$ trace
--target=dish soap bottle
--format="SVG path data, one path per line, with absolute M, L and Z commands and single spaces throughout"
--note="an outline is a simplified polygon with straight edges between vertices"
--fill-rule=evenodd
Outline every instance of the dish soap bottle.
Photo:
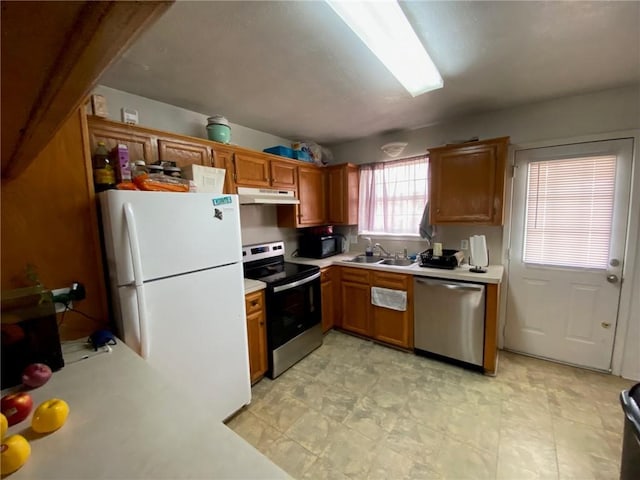
M 373 252 L 372 241 L 370 237 L 365 237 L 368 242 L 368 244 L 365 250 L 365 255 L 368 256 L 373 256 Z

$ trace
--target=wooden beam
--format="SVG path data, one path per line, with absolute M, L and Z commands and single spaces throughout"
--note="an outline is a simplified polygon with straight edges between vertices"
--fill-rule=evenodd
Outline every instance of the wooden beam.
M 133 42 L 141 33 L 164 13 L 173 2 L 167 1 L 124 2 L 114 1 L 86 1 L 80 9 L 77 2 L 45 2 L 2 2 L 2 48 L 4 57 L 6 51 L 21 51 L 23 55 L 8 55 L 9 59 L 13 59 L 13 65 L 3 61 L 2 68 L 3 99 L 2 106 L 2 179 L 17 177 L 31 163 L 69 116 L 83 103 L 103 73 Z M 47 73 L 34 84 L 30 104 L 24 105 L 16 101 L 8 102 L 4 100 L 12 94 L 3 86 L 31 81 L 20 77 L 31 71 L 40 76 L 43 68 Z M 40 43 L 37 33 L 40 26 L 52 33 L 51 24 L 58 20 L 68 28 L 57 35 L 65 35 L 58 44 L 49 45 Z M 41 60 L 54 58 L 54 63 L 47 65 L 31 65 L 29 53 L 35 49 L 49 49 L 48 56 L 33 56 Z M 28 29 L 12 26 L 13 21 L 30 22 Z M 5 29 L 17 33 L 13 35 L 5 35 Z M 64 16 L 73 15 L 75 19 L 71 21 Z M 23 119 L 12 122 L 8 119 Z

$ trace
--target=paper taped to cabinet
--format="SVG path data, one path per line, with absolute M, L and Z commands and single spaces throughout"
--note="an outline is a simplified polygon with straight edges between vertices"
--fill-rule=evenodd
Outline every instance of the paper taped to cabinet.
M 380 287 L 371 287 L 371 303 L 374 305 L 399 311 L 406 311 L 407 307 L 407 291 L 389 289 Z

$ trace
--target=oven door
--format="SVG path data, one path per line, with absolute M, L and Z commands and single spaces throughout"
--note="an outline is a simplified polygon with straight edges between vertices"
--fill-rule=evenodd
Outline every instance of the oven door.
M 310 276 L 287 284 L 277 286 L 269 289 L 267 303 L 267 333 L 269 350 L 274 350 L 313 326 L 319 324 L 321 320 L 320 273 L 319 271 Z

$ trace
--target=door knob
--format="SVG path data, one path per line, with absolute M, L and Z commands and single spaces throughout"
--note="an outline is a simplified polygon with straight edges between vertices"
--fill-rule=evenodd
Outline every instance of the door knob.
M 609 276 L 608 274 L 606 278 L 609 283 L 617 283 L 618 281 L 618 276 L 613 274 L 610 274 Z

